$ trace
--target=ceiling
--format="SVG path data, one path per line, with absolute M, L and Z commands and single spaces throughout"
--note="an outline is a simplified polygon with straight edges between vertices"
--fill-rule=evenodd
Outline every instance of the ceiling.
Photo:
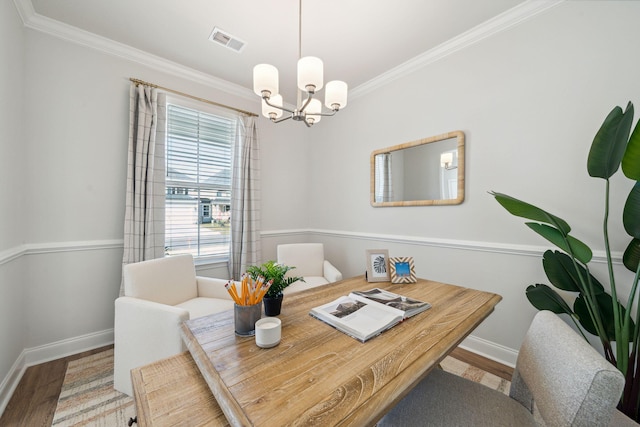
M 280 74 L 280 90 L 286 102 L 295 103 L 295 75 L 298 56 L 298 0 L 43 0 L 31 0 L 34 13 L 121 43 L 252 90 L 252 70 L 254 65 L 265 62 L 277 66 Z M 471 30 L 524 2 L 520 0 L 305 0 L 302 4 L 302 56 L 316 56 L 324 60 L 324 82 L 336 79 L 346 81 L 351 90 L 438 46 Z M 240 54 L 207 40 L 215 26 L 247 43 Z

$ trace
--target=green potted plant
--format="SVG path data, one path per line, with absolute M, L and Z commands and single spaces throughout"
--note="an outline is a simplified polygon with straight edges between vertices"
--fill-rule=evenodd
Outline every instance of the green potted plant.
M 592 251 L 587 245 L 570 234 L 571 228 L 566 221 L 538 207 L 504 194 L 492 192 L 497 201 L 511 214 L 531 220 L 526 225 L 560 249 L 555 251 L 547 250 L 543 257 L 543 267 L 547 277 L 554 286 L 564 291 L 574 292 L 576 296 L 572 306 L 552 288 L 544 284 L 529 285 L 526 289 L 526 295 L 531 304 L 538 309 L 567 314 L 586 339 L 583 330 L 597 336 L 602 344 L 606 359 L 618 368 L 626 377 L 625 388 L 618 408 L 633 420 L 640 419 L 640 354 L 640 310 L 633 308 L 640 276 L 640 121 L 631 133 L 634 111 L 633 105 L 629 103 L 625 111 L 616 106 L 607 117 L 594 138 L 587 161 L 587 169 L 590 176 L 605 179 L 603 234 L 608 272 L 609 290 L 590 273 L 589 264 L 592 258 Z M 610 179 L 621 166 L 625 176 L 635 182 L 624 205 L 622 220 L 625 230 L 631 238 L 622 257 L 623 265 L 635 274 L 629 287 L 628 303 L 626 307 L 618 297 L 608 232 Z
M 283 295 L 282 291 L 291 284 L 299 280 L 304 281 L 303 277 L 285 277 L 287 273 L 296 267 L 276 263 L 275 261 L 268 261 L 259 266 L 249 266 L 246 273 L 254 280 L 261 276 L 265 282 L 273 281 L 263 300 L 264 301 L 265 315 L 270 316 L 276 316 L 280 314 Z

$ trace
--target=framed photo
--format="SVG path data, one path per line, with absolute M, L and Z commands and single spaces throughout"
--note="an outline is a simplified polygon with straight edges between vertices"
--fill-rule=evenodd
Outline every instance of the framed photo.
M 413 283 L 417 282 L 415 271 L 414 262 L 413 257 L 393 257 L 389 258 L 391 282 L 394 283 Z
M 384 282 L 390 280 L 389 265 L 389 259 L 388 250 L 384 249 L 376 249 L 372 250 L 366 250 L 366 257 L 367 263 L 366 276 L 368 282 Z

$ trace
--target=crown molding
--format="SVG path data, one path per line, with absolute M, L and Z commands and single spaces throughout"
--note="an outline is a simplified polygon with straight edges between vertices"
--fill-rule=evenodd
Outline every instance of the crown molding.
M 13 0 L 19 15 L 26 27 L 84 46 L 165 72 L 249 100 L 256 100 L 252 90 L 149 53 L 43 16 L 36 13 L 30 0 Z M 356 99 L 428 65 L 495 34 L 502 32 L 534 16 L 560 4 L 567 0 L 528 0 L 523 3 L 412 59 L 352 89 L 349 94 L 350 99 Z
M 354 88 L 349 94 L 350 99 L 356 99 L 409 74 L 493 35 L 506 30 L 534 16 L 562 3 L 567 0 L 528 0 L 519 5 L 429 50 Z
M 13 0 L 25 27 L 83 46 L 136 63 L 160 70 L 169 74 L 195 82 L 248 100 L 255 101 L 255 96 L 252 90 L 166 59 L 98 35 L 41 15 L 35 12 L 31 0 Z

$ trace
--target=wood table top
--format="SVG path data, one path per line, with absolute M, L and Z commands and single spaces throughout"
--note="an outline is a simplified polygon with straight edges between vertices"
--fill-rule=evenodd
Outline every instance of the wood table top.
M 372 425 L 413 388 L 435 366 L 490 314 L 502 297 L 496 294 L 420 279 L 414 284 L 393 284 L 389 282 L 367 283 L 363 275 L 305 291 L 285 296 L 281 315 L 282 339 L 278 346 L 268 349 L 258 348 L 253 337 L 235 336 L 233 310 L 187 321 L 182 326 L 183 338 L 204 378 L 231 425 L 245 426 L 334 425 Z M 406 320 L 365 343 L 361 342 L 308 315 L 312 308 L 331 301 L 354 290 L 366 290 L 376 287 L 430 303 L 432 308 Z

